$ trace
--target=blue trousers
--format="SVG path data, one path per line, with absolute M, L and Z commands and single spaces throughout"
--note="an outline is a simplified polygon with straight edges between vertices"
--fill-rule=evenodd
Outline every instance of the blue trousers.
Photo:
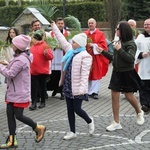
M 92 120 L 90 118 L 85 111 L 81 108 L 82 106 L 82 101 L 84 100 L 76 99 L 71 99 L 67 97 L 66 98 L 67 110 L 69 123 L 70 129 L 70 131 L 75 133 L 75 113 L 86 121 L 88 124 L 91 123 Z

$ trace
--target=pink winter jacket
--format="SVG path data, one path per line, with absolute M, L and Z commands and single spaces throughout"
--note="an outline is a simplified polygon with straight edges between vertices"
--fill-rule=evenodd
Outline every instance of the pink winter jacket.
M 0 64 L 0 73 L 2 73 L 7 79 L 7 88 L 6 92 L 5 99 L 7 102 L 18 103 L 26 103 L 30 101 L 30 63 L 32 62 L 33 58 L 32 54 L 29 55 L 29 57 L 26 53 L 22 53 L 17 56 L 14 57 L 7 66 Z
M 74 56 L 72 63 L 72 70 L 71 74 L 72 82 L 72 92 L 73 96 L 78 95 L 80 95 L 88 93 L 88 83 L 89 73 L 91 68 L 92 62 L 92 58 L 90 54 L 86 51 L 82 51 Z M 54 25 L 53 23 L 52 28 L 52 29 L 57 39 L 64 50 L 66 52 L 71 49 L 73 49 L 71 43 L 67 42 L 67 41 L 63 35 L 61 33 L 55 23 Z M 60 84 L 58 85 L 62 85 L 65 77 L 65 73 L 66 72 L 62 71 L 61 75 Z

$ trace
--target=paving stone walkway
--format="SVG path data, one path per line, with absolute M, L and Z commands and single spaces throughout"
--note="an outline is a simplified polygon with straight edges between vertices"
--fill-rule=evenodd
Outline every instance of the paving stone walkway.
M 144 125 L 140 126 L 136 124 L 136 115 L 134 110 L 126 100 L 123 95 L 121 95 L 120 102 L 120 121 L 124 129 L 112 132 L 107 132 L 106 127 L 111 123 L 112 119 L 111 99 L 110 92 L 107 88 L 111 74 L 112 67 L 110 63 L 109 71 L 106 77 L 102 79 L 101 87 L 98 101 L 90 98 L 89 102 L 83 102 L 83 107 L 89 115 L 94 117 L 95 125 L 95 130 L 94 135 L 90 136 L 88 133 L 88 127 L 86 123 L 80 117 L 76 116 L 76 124 L 77 138 L 67 141 L 63 140 L 63 136 L 69 131 L 69 127 L 67 117 L 65 100 L 59 100 L 59 94 L 55 97 L 51 97 L 51 92 L 48 92 L 49 96 L 48 100 L 46 102 L 46 107 L 42 109 L 38 109 L 35 111 L 30 111 L 26 108 L 25 113 L 28 117 L 29 116 L 39 123 L 44 124 L 47 128 L 44 139 L 39 143 L 35 143 L 34 139 L 35 135 L 31 128 L 20 122 L 17 122 L 17 135 L 19 147 L 16 149 L 21 150 L 102 150 L 100 149 L 107 150 L 150 150 L 150 118 L 149 114 L 145 114 L 145 121 Z M 0 87 L 0 143 L 5 142 L 5 138 L 8 134 L 6 113 L 5 110 L 6 106 L 5 105 L 4 98 L 6 85 L 3 83 Z M 138 97 L 138 92 L 135 96 Z M 2 76 L 2 83 L 4 78 Z

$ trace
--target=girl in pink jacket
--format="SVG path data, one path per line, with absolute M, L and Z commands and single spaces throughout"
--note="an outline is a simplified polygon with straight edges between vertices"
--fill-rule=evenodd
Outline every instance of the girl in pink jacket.
M 94 130 L 94 122 L 93 118 L 89 117 L 85 111 L 81 108 L 83 100 L 88 100 L 88 82 L 89 74 L 92 62 L 92 58 L 87 52 L 85 47 L 87 43 L 87 37 L 85 33 L 83 33 L 76 35 L 72 38 L 72 44 L 69 43 L 60 32 L 55 23 L 52 23 L 52 28 L 55 35 L 57 39 L 66 53 L 63 58 L 62 61 L 63 65 L 61 78 L 60 81 L 60 86 L 63 85 L 63 93 L 66 99 L 67 108 L 69 124 L 70 126 L 70 132 L 66 133 L 68 134 L 64 136 L 65 141 L 76 137 L 75 124 L 75 113 L 85 120 L 87 122 L 89 129 L 89 134 L 93 134 Z
M 9 131 L 9 135 L 7 139 L 5 144 L 0 145 L 0 149 L 14 148 L 18 147 L 18 145 L 16 137 L 16 119 L 30 126 L 36 133 L 36 137 L 35 142 L 40 142 L 44 136 L 45 131 L 46 127 L 42 125 L 39 125 L 30 118 L 23 115 L 24 108 L 28 107 L 30 103 L 30 64 L 32 60 L 32 56 L 27 48 L 29 46 L 31 38 L 29 36 L 23 35 L 19 35 L 12 39 L 12 45 L 15 55 L 14 53 L 14 58 L 11 60 L 9 64 L 5 61 L 1 61 L 0 64 L 0 73 L 2 73 L 6 78 L 7 76 L 7 87 L 5 99 L 7 105 L 6 109 L 7 113 L 8 125 Z

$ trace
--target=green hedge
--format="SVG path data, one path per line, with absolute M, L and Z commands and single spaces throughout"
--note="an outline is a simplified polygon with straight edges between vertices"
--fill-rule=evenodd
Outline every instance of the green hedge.
M 12 26 L 12 22 L 23 12 L 24 8 L 24 7 L 13 6 L 5 7 L 7 6 L 3 7 L 0 7 L 0 19 L 1 17 L 0 21 L 0 25 L 3 26 Z
M 79 19 L 80 23 L 81 21 L 81 25 L 84 29 L 84 27 L 87 27 L 87 22 L 89 18 L 95 18 L 97 22 L 98 21 L 106 21 L 106 10 L 104 6 L 104 3 L 100 2 L 86 2 L 81 3 L 67 4 L 66 5 L 66 10 L 65 14 L 66 16 L 70 15 L 74 16 Z M 63 16 L 63 9 L 62 5 L 54 5 L 60 10 L 54 15 L 54 19 L 55 19 L 59 16 Z
M 72 15 L 79 19 L 80 22 L 82 27 L 87 27 L 87 20 L 90 18 L 94 18 L 98 21 L 106 21 L 106 11 L 102 2 L 85 2 L 81 3 L 67 3 L 66 5 L 66 9 L 65 16 Z M 6 6 L 4 7 L 0 7 L 0 25 L 7 26 L 12 26 L 12 22 L 22 13 L 26 6 L 20 6 L 22 7 L 16 6 L 12 6 L 6 7 Z M 54 20 L 58 17 L 63 17 L 63 9 L 62 4 L 58 4 L 56 5 L 52 4 L 50 5 L 56 6 L 59 11 L 54 15 L 52 19 L 54 19 Z

